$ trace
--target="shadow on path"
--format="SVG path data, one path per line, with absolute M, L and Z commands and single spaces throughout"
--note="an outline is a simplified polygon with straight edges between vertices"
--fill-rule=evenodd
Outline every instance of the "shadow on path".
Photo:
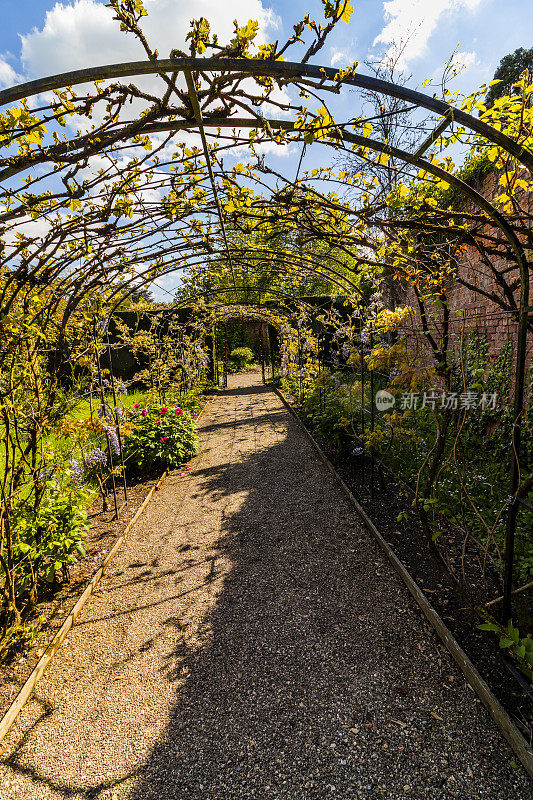
M 225 463 L 200 473 L 204 490 L 217 501 L 245 492 L 246 500 L 225 521 L 216 550 L 233 564 L 201 635 L 203 646 L 193 652 L 178 646 L 165 666 L 169 682 L 185 678 L 165 738 L 157 744 L 141 772 L 131 800 L 224 798 L 349 798 L 454 797 L 449 785 L 467 790 L 469 799 L 487 797 L 479 781 L 480 769 L 487 774 L 499 763 L 506 774 L 508 753 L 484 715 L 469 692 L 458 684 L 442 687 L 451 666 L 426 631 L 397 580 L 353 518 L 353 514 L 287 414 L 287 438 L 268 445 L 266 432 L 258 433 L 263 445 L 236 463 Z M 260 387 L 230 390 L 226 395 L 244 397 L 267 391 Z M 249 418 L 250 437 L 259 418 Z M 473 779 L 469 764 L 473 762 L 478 777 Z M 218 576 L 214 558 L 212 577 Z
M 267 387 L 248 385 L 230 389 L 214 400 L 205 421 L 204 448 L 187 477 L 175 473 L 168 478 L 106 580 L 105 588 L 71 632 L 72 655 L 51 667 L 45 695 L 61 702 L 52 714 L 42 705 L 24 711 L 23 738 L 5 760 L 6 797 L 12 800 L 201 800 L 241 800 L 404 799 L 525 800 L 531 795 L 510 765 L 513 756 L 453 664 L 422 621 L 419 611 L 367 533 L 359 525 L 350 506 L 296 424 Z

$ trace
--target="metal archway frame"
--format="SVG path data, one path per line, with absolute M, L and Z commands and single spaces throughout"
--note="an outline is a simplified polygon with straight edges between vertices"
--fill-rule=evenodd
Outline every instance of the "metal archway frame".
M 523 413 L 529 294 L 529 267 L 521 242 L 505 218 L 493 205 L 465 183 L 422 158 L 424 152 L 452 122 L 457 122 L 501 148 L 533 173 L 533 155 L 504 134 L 475 117 L 442 101 L 411 89 L 354 72 L 342 75 L 332 67 L 255 59 L 173 58 L 169 59 L 129 62 L 96 67 L 59 74 L 18 85 L 0 92 L 0 106 L 48 91 L 89 82 L 132 76 L 183 72 L 186 77 L 191 104 L 196 117 L 173 123 L 152 124 L 138 130 L 135 134 L 171 130 L 199 128 L 230 265 L 231 255 L 226 236 L 223 217 L 217 194 L 204 131 L 204 126 L 229 127 L 259 127 L 257 120 L 202 118 L 192 79 L 192 72 L 237 73 L 242 75 L 271 77 L 283 84 L 295 83 L 301 78 L 311 78 L 323 83 L 327 81 L 339 87 L 344 85 L 372 91 L 406 101 L 444 117 L 431 135 L 413 155 L 366 137 L 343 131 L 342 136 L 347 142 L 391 155 L 407 163 L 411 163 L 454 186 L 484 210 L 505 235 L 517 259 L 521 281 L 518 315 L 518 334 L 513 411 L 512 451 L 509 502 L 509 512 L 507 516 L 504 615 L 510 611 L 513 566 L 512 559 L 517 510 L 516 496 L 519 486 L 519 471 L 518 454 L 520 449 L 521 429 L 520 421 Z M 266 120 L 270 127 L 294 129 L 294 124 L 278 120 Z
M 417 91 L 369 76 L 353 72 L 341 79 L 338 70 L 326 66 L 303 64 L 296 62 L 274 61 L 255 59 L 175 58 L 149 61 L 126 62 L 61 73 L 14 86 L 0 92 L 0 106 L 31 96 L 52 90 L 94 81 L 133 76 L 173 72 L 238 72 L 252 76 L 267 76 L 290 82 L 306 77 L 373 91 L 412 103 L 447 118 L 449 123 L 456 121 L 504 149 L 533 171 L 533 154 L 518 145 L 510 138 L 473 116 L 452 106 L 446 102 Z

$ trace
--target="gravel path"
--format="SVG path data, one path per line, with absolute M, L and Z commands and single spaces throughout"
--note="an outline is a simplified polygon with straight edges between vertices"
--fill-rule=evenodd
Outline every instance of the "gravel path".
M 187 474 L 175 473 L 166 480 L 130 537 L 9 737 L 0 768 L 1 800 L 44 798 L 119 800 L 187 800 L 357 798 L 441 798 L 523 800 L 531 798 L 531 787 L 512 764 L 513 755 L 462 676 L 423 621 L 419 611 L 299 429 L 273 392 L 257 385 L 257 376 L 235 377 L 227 393 L 212 401 L 203 419 L 203 449 Z

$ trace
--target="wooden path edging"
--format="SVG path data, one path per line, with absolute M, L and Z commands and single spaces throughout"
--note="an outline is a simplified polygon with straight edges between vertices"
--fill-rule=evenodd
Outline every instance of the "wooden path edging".
M 91 597 L 103 576 L 107 567 L 119 550 L 131 529 L 140 517 L 154 494 L 160 487 L 169 471 L 165 470 L 159 479 L 150 489 L 146 497 L 115 543 L 75 604 L 30 674 L 2 719 L 0 721 L 0 744 L 7 735 L 19 714 L 30 697 L 36 685 L 52 661 L 54 657 L 67 637 L 76 620 Z M 199 413 L 196 422 L 200 418 L 207 405 L 207 401 Z
M 410 593 L 475 692 L 494 720 L 506 740 L 521 762 L 530 777 L 533 778 L 533 750 L 513 722 L 501 704 L 441 618 L 410 574 L 372 522 L 354 496 L 351 491 L 286 398 L 276 387 L 271 387 L 303 431 L 322 461 L 338 482 L 366 528 L 370 531 L 389 561 L 402 579 Z

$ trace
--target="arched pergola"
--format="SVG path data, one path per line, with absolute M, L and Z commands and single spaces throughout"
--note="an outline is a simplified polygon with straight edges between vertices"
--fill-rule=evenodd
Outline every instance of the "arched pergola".
M 36 221 L 45 205 L 47 215 L 61 215 L 56 243 L 50 243 L 49 250 L 75 247 L 84 237 L 93 249 L 101 249 L 101 261 L 88 259 L 77 267 L 65 255 L 54 273 L 53 256 L 46 253 L 45 236 L 11 246 L 12 270 L 16 282 L 41 281 L 45 287 L 58 280 L 68 298 L 72 285 L 79 291 L 95 291 L 99 283 L 95 275 L 105 261 L 109 281 L 120 277 L 128 260 L 128 248 L 119 243 L 117 225 L 98 213 L 106 204 L 148 193 L 142 183 L 161 169 L 159 161 L 136 154 L 123 176 L 106 160 L 112 152 L 120 158 L 122 146 L 151 146 L 151 136 L 197 133 L 202 147 L 189 156 L 184 149 L 181 178 L 187 173 L 195 188 L 183 209 L 179 186 L 169 170 L 155 183 L 153 207 L 141 200 L 151 232 L 143 233 L 129 204 L 121 234 L 130 237 L 133 265 L 151 263 L 141 281 L 147 283 L 168 274 L 223 262 L 237 290 L 235 272 L 261 261 L 265 280 L 274 264 L 283 274 L 309 273 L 340 287 L 348 284 L 358 292 L 356 277 L 339 270 L 327 259 L 291 255 L 281 247 L 233 244 L 228 226 L 227 206 L 221 199 L 221 185 L 235 180 L 223 170 L 217 151 L 209 141 L 223 131 L 239 143 L 244 137 L 237 131 L 251 131 L 251 143 L 302 142 L 336 148 L 355 148 L 414 167 L 458 190 L 504 238 L 519 270 L 520 283 L 516 313 L 518 329 L 515 377 L 512 451 L 520 452 L 520 425 L 523 412 L 530 269 L 521 234 L 510 218 L 473 187 L 425 155 L 450 126 L 458 126 L 499 149 L 533 173 L 533 153 L 483 120 L 432 96 L 355 72 L 306 63 L 252 58 L 192 58 L 176 57 L 98 66 L 42 78 L 0 91 L 0 105 L 8 110 L 23 100 L 21 115 L 6 116 L 7 156 L 0 161 L 4 228 L 28 215 Z M 285 91 L 292 87 L 318 95 L 350 88 L 367 90 L 397 99 L 437 116 L 434 128 L 412 154 L 356 130 L 363 127 L 361 120 L 336 121 L 331 117 L 292 112 L 293 119 L 277 116 L 268 90 L 261 94 L 266 79 Z M 520 471 L 518 457 L 511 458 L 506 548 L 506 609 L 510 607 L 513 545 Z M 70 107 L 78 117 L 85 106 L 88 116 L 108 102 L 106 122 L 86 131 L 69 131 L 63 139 L 56 133 Z M 125 82 L 141 76 L 159 76 L 165 91 L 162 99 Z M 113 102 L 123 113 L 127 101 L 144 103 L 142 110 L 126 121 L 113 112 Z M 107 182 L 78 175 L 99 157 Z M 86 218 L 75 216 L 94 188 L 99 191 Z M 352 214 L 343 204 L 327 198 L 327 213 Z M 121 297 L 140 282 L 136 272 L 120 284 Z M 76 98 L 71 89 L 96 82 L 95 92 Z M 203 233 L 191 217 L 196 199 L 205 224 Z M 253 179 L 248 172 L 237 189 L 244 197 Z M 16 152 L 17 140 L 36 131 L 33 147 L 28 141 Z M 241 101 L 243 82 L 256 81 L 245 102 Z M 56 94 L 34 113 L 31 109 L 52 91 Z M 45 140 L 44 125 L 53 127 L 53 137 Z M 253 111 L 253 106 L 268 108 L 269 116 Z M 163 185 L 170 187 L 165 199 L 157 195 Z M 219 253 L 211 251 L 214 237 L 220 246 Z M 222 97 L 224 107 L 212 107 Z M 19 121 L 27 114 L 26 127 Z M 297 181 L 286 182 L 294 190 Z M 36 255 L 26 257 L 28 248 Z M 48 178 L 50 188 L 42 190 Z M 64 192 L 57 190 L 63 180 Z

